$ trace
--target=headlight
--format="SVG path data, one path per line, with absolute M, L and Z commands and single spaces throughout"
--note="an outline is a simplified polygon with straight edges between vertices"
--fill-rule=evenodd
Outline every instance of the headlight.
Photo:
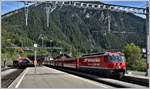
M 116 68 L 120 69 L 122 67 L 120 65 Z

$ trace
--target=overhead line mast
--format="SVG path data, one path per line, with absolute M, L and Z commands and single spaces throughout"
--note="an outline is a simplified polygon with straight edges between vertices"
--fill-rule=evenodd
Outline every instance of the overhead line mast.
M 49 27 L 49 20 L 50 8 L 52 7 L 48 6 L 50 7 L 46 7 L 46 11 L 47 21 L 47 27 Z
M 27 27 L 28 24 L 28 4 L 30 4 L 26 1 L 24 2 L 25 8 L 25 23 Z
M 101 3 L 97 4 L 90 3 L 86 3 L 74 1 L 75 2 L 64 1 L 66 2 L 59 1 L 55 2 L 57 1 L 44 1 L 47 3 L 52 4 L 52 6 L 48 6 L 46 7 L 47 21 L 47 27 L 49 26 L 48 22 L 49 24 L 48 18 L 49 20 L 49 16 L 48 16 L 50 13 L 51 12 L 56 8 L 56 6 L 61 6 L 61 8 L 64 4 L 64 6 L 67 5 L 73 6 L 79 8 L 95 9 L 98 10 L 106 10 L 106 9 L 113 12 L 122 12 L 131 13 L 142 14 L 146 14 L 144 15 L 148 14 L 146 9 L 144 8 L 133 7 L 127 6 L 116 5 L 108 4 Z M 28 7 L 27 7 L 29 3 L 34 3 L 34 0 L 33 2 L 24 1 L 25 7 L 25 12 L 26 22 L 26 26 L 28 23 L 27 24 L 28 17 Z M 37 2 L 37 1 L 35 2 L 36 4 Z M 55 6 L 53 6 L 54 4 Z

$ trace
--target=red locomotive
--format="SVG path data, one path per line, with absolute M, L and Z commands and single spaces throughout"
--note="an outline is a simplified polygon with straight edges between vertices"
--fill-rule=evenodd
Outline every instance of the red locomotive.
M 63 67 L 72 68 L 80 70 L 92 71 L 96 71 L 98 73 L 107 75 L 107 77 L 110 76 L 108 77 L 116 76 L 120 78 L 124 76 L 126 67 L 126 64 L 124 54 L 120 52 L 105 52 L 103 53 L 97 53 L 86 55 L 81 56 L 83 57 L 75 58 L 66 58 L 65 56 L 59 57 L 58 57 L 54 60 L 50 62 L 53 64 L 55 65 L 53 66 L 58 66 Z

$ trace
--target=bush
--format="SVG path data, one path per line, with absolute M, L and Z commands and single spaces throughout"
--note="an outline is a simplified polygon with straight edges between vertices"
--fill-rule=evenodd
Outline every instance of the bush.
M 137 60 L 137 66 L 136 64 L 137 71 L 146 71 L 146 62 L 144 62 L 144 59 L 140 59 L 142 60 Z
M 141 57 L 141 49 L 137 46 L 135 44 L 131 43 L 132 44 L 128 44 L 125 48 L 124 53 L 127 60 L 128 66 L 127 64 L 127 69 L 132 70 L 141 71 L 145 71 L 146 69 L 146 64 L 142 58 Z

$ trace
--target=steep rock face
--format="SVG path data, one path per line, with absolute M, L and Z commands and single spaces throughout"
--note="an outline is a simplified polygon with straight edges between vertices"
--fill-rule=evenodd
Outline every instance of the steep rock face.
M 64 6 L 60 8 L 58 7 L 51 13 L 50 14 L 49 23 L 49 27 L 46 26 L 46 11 L 45 7 L 46 5 L 44 2 L 43 4 L 36 6 L 31 6 L 29 7 L 29 11 L 28 26 L 25 26 L 25 22 L 24 11 L 23 9 L 21 10 L 17 13 L 2 19 L 2 45 L 5 46 L 7 45 L 6 39 L 10 39 L 13 38 L 12 43 L 16 45 L 20 45 L 21 43 L 20 38 L 24 43 L 24 45 L 31 46 L 33 41 L 35 41 L 39 44 L 41 45 L 41 39 L 38 39 L 39 35 L 42 34 L 44 35 L 44 45 L 46 46 L 50 46 L 50 40 L 53 40 L 53 45 L 55 46 L 59 46 L 64 47 L 69 50 L 72 47 L 77 48 L 81 51 L 84 52 L 88 50 L 95 49 L 95 50 L 108 49 L 110 50 L 115 49 L 121 49 L 127 44 L 125 43 L 130 43 L 132 42 L 143 47 L 146 45 L 145 36 L 145 19 L 143 19 L 132 14 L 112 12 L 110 12 L 111 18 L 111 25 L 110 29 L 111 29 L 110 33 L 108 33 L 108 11 L 104 10 L 96 10 L 77 8 L 70 6 Z M 122 34 L 114 33 L 115 32 L 124 32 L 124 31 L 129 33 Z

